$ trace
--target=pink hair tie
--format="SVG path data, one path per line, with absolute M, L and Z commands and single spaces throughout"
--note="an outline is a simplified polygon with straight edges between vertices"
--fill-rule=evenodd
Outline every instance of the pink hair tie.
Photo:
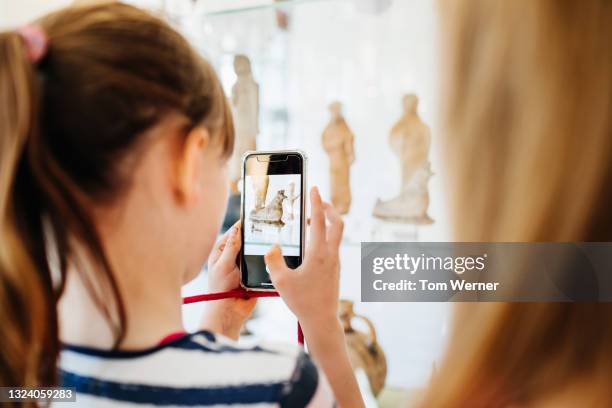
M 48 46 L 48 40 L 46 34 L 39 26 L 31 25 L 26 25 L 16 30 L 17 32 L 23 39 L 29 61 L 33 64 L 37 63 L 45 56 Z

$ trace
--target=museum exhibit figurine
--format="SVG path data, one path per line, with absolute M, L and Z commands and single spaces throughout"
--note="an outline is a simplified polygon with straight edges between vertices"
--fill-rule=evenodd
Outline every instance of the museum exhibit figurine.
M 354 148 L 354 136 L 347 124 L 342 113 L 342 106 L 340 102 L 333 102 L 329 107 L 331 117 L 329 122 L 322 135 L 322 145 L 329 157 L 330 169 L 331 202 L 340 214 L 344 214 L 348 213 L 351 203 L 350 176 L 350 166 L 355 161 Z
M 234 121 L 235 135 L 235 141 L 233 154 L 230 163 L 230 179 L 232 183 L 232 190 L 237 192 L 237 183 L 241 177 L 242 156 L 247 151 L 252 150 L 256 150 L 256 139 L 259 132 L 259 86 L 252 76 L 251 63 L 248 57 L 244 55 L 236 55 L 234 58 L 234 69 L 237 79 L 232 88 L 231 103 Z
M 287 200 L 289 207 L 288 219 L 293 219 L 294 217 L 294 206 L 296 201 L 300 198 L 301 194 L 296 194 L 295 191 L 295 182 L 290 182 L 287 187 L 286 192 L 287 190 Z
M 418 98 L 413 93 L 403 96 L 403 113 L 401 117 L 391 130 L 389 140 L 392 151 L 399 157 L 401 168 L 401 187 L 399 195 L 388 201 L 378 199 L 373 211 L 375 217 L 385 220 L 419 225 L 434 223 L 427 213 L 429 202 L 428 181 L 432 174 L 428 158 L 430 147 L 430 131 L 427 125 L 419 118 L 417 109 L 418 105 Z
M 265 205 L 269 184 L 269 175 L 260 175 L 258 176 L 253 176 L 252 179 L 253 188 L 255 192 L 255 209 L 262 209 Z
M 286 10 L 282 8 L 277 8 L 275 11 L 276 20 L 276 24 L 278 28 L 284 31 L 287 31 L 289 27 L 290 21 L 289 12 Z M 275 3 L 282 3 L 288 1 L 286 0 L 274 0 Z
M 341 299 L 339 305 L 339 316 L 344 328 L 346 342 L 350 360 L 354 370 L 363 369 L 368 378 L 372 392 L 376 396 L 381 392 L 385 384 L 387 373 L 387 363 L 385 354 L 377 340 L 376 330 L 371 320 L 354 312 L 352 301 Z M 363 321 L 368 328 L 367 332 L 357 330 L 353 327 L 352 322 L 355 318 Z
M 269 204 L 264 206 L 261 208 L 254 208 L 250 213 L 249 217 L 252 221 L 256 222 L 260 222 L 283 225 L 285 223 L 282 221 L 283 215 L 283 201 L 288 198 L 285 194 L 284 190 L 279 190 L 275 196 Z

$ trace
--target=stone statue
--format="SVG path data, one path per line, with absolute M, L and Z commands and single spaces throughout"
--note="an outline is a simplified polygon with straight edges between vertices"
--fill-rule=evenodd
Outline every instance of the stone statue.
M 344 214 L 348 213 L 351 203 L 350 176 L 350 166 L 355 161 L 354 150 L 354 136 L 347 124 L 342 114 L 342 105 L 338 102 L 333 102 L 329 107 L 331 118 L 329 123 L 322 134 L 322 141 L 323 147 L 329 157 L 330 168 L 331 200 L 333 204 L 340 214 Z
M 230 179 L 232 182 L 232 189 L 237 192 L 237 183 L 241 177 L 241 160 L 243 155 L 247 150 L 256 150 L 256 138 L 259 132 L 259 85 L 255 81 L 252 74 L 250 61 L 248 57 L 244 55 L 236 55 L 234 58 L 234 68 L 237 78 L 236 82 L 232 88 L 231 102 L 233 113 L 235 132 L 235 142 L 233 154 L 230 163 Z
M 430 147 L 430 132 L 428 126 L 419 118 L 417 110 L 418 102 L 417 96 L 413 94 L 403 96 L 403 115 L 390 131 L 389 143 L 394 153 L 398 156 L 401 166 L 401 188 L 399 196 L 387 201 L 377 200 L 373 213 L 375 217 L 387 220 L 413 224 L 430 224 L 434 221 L 427 214 L 429 203 L 429 194 L 427 186 L 428 181 L 432 174 L 428 158 Z
M 368 378 L 372 392 L 376 397 L 381 392 L 385 385 L 387 373 L 387 363 L 385 353 L 378 342 L 375 328 L 371 320 L 354 312 L 353 307 L 353 301 L 341 299 L 339 302 L 339 316 L 343 326 L 345 334 L 345 339 L 351 363 L 354 370 L 360 369 L 364 370 Z M 359 319 L 367 325 L 367 331 L 358 330 L 353 327 L 352 320 Z
M 287 190 L 287 199 L 289 206 L 289 213 L 287 217 L 290 221 L 294 219 L 294 210 L 295 202 L 300 198 L 301 194 L 296 194 L 295 191 L 295 184 L 294 182 L 290 182 L 287 187 L 286 192 Z
M 250 213 L 250 219 L 255 222 L 259 222 L 283 225 L 285 223 L 282 221 L 283 215 L 283 201 L 288 198 L 285 194 L 284 190 L 278 190 L 275 196 L 269 204 L 264 206 L 260 208 L 254 208 Z
M 265 202 L 267 195 L 269 183 L 269 175 L 258 175 L 256 176 L 252 176 L 252 180 L 253 188 L 255 192 L 255 209 L 260 209 L 265 206 Z

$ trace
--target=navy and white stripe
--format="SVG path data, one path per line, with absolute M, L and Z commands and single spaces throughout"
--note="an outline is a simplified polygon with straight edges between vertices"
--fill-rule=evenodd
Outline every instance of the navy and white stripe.
M 60 376 L 63 386 L 77 388 L 77 405 L 91 407 L 147 406 L 232 407 L 242 406 L 255 407 L 306 407 L 320 391 L 322 381 L 316 368 L 308 356 L 296 347 L 282 347 L 269 345 L 244 346 L 206 331 L 201 331 L 159 346 L 139 351 L 108 351 L 67 345 L 62 349 L 60 361 Z

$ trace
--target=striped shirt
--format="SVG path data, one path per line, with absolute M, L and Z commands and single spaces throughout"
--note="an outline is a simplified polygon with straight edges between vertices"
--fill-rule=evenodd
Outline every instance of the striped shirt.
M 266 345 L 244 346 L 208 331 L 199 331 L 148 349 L 133 351 L 102 350 L 78 346 L 64 345 L 60 358 L 60 377 L 62 386 L 76 388 L 78 406 L 89 407 L 141 407 L 145 406 L 236 407 L 299 407 L 312 406 L 329 407 L 334 405 L 328 383 L 306 354 L 296 346 L 278 346 Z

